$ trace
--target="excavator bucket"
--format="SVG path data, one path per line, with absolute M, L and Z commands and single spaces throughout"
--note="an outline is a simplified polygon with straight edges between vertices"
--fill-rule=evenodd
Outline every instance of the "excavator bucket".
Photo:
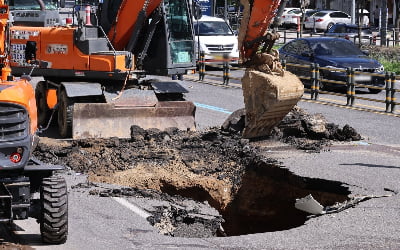
M 76 139 L 87 138 L 108 138 L 112 137 L 127 138 L 131 138 L 131 126 L 135 125 L 145 129 L 155 128 L 161 130 L 173 127 L 183 130 L 195 130 L 195 106 L 192 102 L 186 101 L 159 101 L 156 94 L 165 91 L 162 84 L 154 83 L 155 90 L 143 90 L 133 89 L 125 90 L 123 95 L 119 96 L 110 96 L 106 97 L 108 103 L 75 103 L 73 107 L 72 138 Z M 169 84 L 170 88 L 166 88 L 169 92 L 175 85 Z
M 304 90 L 304 86 L 298 77 L 289 72 L 284 72 L 283 76 L 274 74 L 270 74 L 251 69 L 247 69 L 242 79 L 242 85 L 246 112 L 245 121 L 245 126 L 242 137 L 247 138 L 253 138 L 261 136 L 266 136 L 270 134 L 272 130 L 298 102 L 303 94 Z

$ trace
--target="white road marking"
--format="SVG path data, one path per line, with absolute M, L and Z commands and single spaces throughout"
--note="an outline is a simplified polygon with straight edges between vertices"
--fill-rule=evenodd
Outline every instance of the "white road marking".
M 118 197 L 111 197 L 116 201 L 141 217 L 146 219 L 147 218 L 151 216 L 152 215 L 148 213 L 142 209 L 135 205 L 134 205 L 126 200 L 122 198 Z

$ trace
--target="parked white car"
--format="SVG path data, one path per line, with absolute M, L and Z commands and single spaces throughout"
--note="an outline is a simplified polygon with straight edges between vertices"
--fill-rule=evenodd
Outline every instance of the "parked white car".
M 238 63 L 239 56 L 238 43 L 238 39 L 234 32 L 228 23 L 224 19 L 215 17 L 206 16 L 202 16 L 202 18 L 198 20 L 194 20 L 194 24 L 196 51 L 197 56 L 198 54 L 198 46 L 205 54 L 205 59 L 207 62 L 222 63 L 224 54 L 228 54 L 229 57 L 232 63 Z
M 290 13 L 298 11 L 300 11 L 300 9 L 298 8 L 284 8 L 284 10 L 281 16 L 279 24 L 281 27 L 281 25 L 285 25 L 284 23 L 284 19 L 285 19 L 287 14 L 290 12 Z
M 314 29 L 314 24 L 316 30 L 324 30 L 322 31 L 329 30 L 334 24 L 339 23 L 343 23 L 350 24 L 351 22 L 351 16 L 346 13 L 341 11 L 327 10 L 322 10 L 309 17 L 305 20 L 304 25 L 305 29 Z
M 302 15 L 302 11 L 299 9 L 292 9 L 283 14 L 281 18 L 282 22 L 282 25 L 286 27 L 290 27 L 297 26 L 299 22 L 301 22 Z M 305 9 L 304 12 L 306 13 L 309 11 L 311 11 L 311 9 Z

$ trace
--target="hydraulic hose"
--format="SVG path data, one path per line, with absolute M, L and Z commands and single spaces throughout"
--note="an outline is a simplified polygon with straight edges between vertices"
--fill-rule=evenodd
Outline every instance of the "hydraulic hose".
M 43 1 L 44 0 L 36 0 L 36 1 L 40 6 L 41 11 L 43 11 L 47 8 L 45 8 L 45 5 Z

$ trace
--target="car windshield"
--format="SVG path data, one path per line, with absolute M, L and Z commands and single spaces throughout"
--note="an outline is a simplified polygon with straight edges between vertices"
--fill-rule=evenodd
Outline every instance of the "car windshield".
M 328 13 L 322 12 L 318 12 L 316 13 L 312 16 L 318 17 L 322 17 L 326 15 Z
M 13 0 L 11 1 L 10 2 L 10 9 L 13 10 L 38 10 L 40 9 L 40 7 L 39 3 L 35 0 Z M 43 2 L 45 5 L 46 9 L 56 9 L 57 7 L 57 1 L 55 0 L 43 0 Z
M 198 29 L 197 22 L 194 23 L 194 27 L 195 33 L 196 35 L 200 34 L 202 36 L 224 35 L 233 35 L 233 32 L 227 23 L 218 21 L 199 21 L 199 31 Z
M 308 17 L 313 15 L 319 11 L 306 11 L 305 13 L 305 17 L 306 15 Z
M 302 13 L 301 10 L 299 10 L 295 9 L 295 10 L 288 11 L 287 15 L 288 14 L 301 14 Z
M 344 40 L 336 39 L 332 39 L 334 40 L 322 40 L 310 41 L 310 46 L 316 56 L 324 56 L 339 57 L 346 56 L 344 57 L 353 56 L 365 56 L 361 50 L 353 44 Z

